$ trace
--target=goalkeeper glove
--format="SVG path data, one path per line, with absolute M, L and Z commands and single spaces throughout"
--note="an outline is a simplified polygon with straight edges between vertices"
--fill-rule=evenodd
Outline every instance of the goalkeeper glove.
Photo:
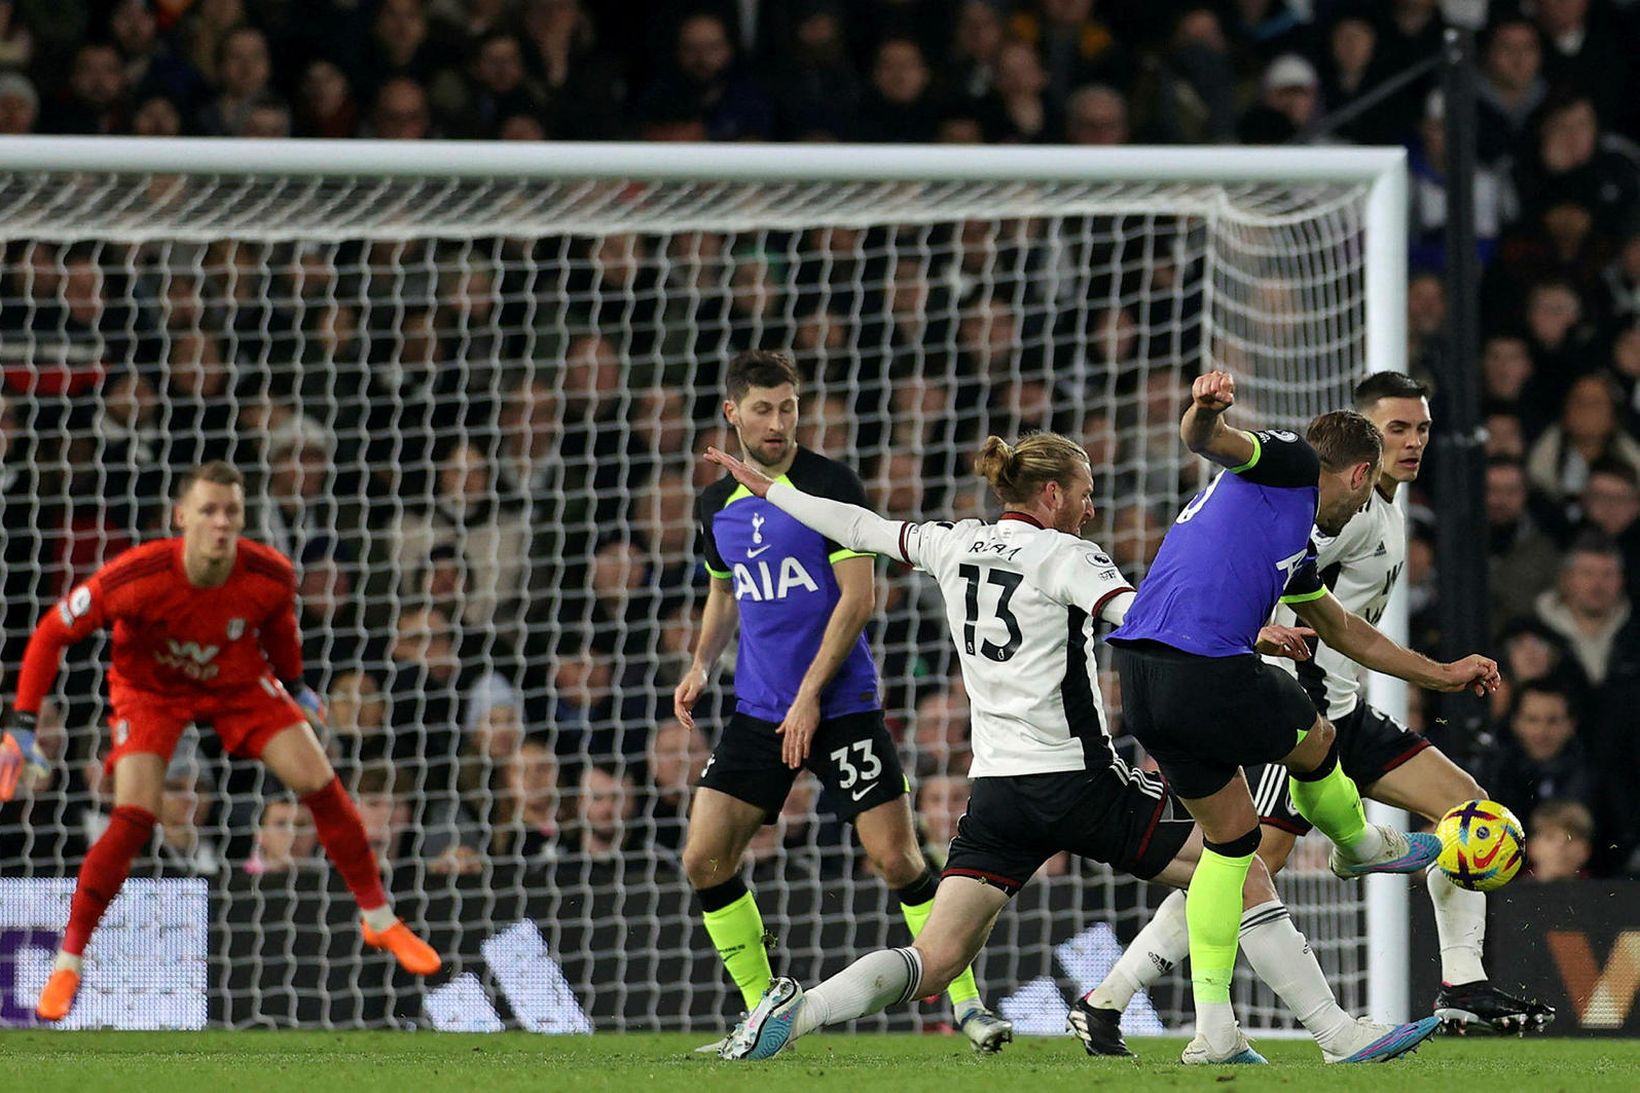
M 17 712 L 14 717 L 15 725 L 0 738 L 0 802 L 11 800 L 20 785 L 29 790 L 49 776 L 49 761 L 39 747 L 36 736 L 37 714 Z
M 285 683 L 286 689 L 300 708 L 301 708 L 315 728 L 323 728 L 326 712 L 324 700 L 315 690 L 303 682 Z

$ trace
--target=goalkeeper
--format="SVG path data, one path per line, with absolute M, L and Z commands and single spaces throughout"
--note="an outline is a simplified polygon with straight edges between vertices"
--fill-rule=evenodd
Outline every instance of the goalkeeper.
M 240 539 L 245 517 L 243 477 L 223 461 L 197 468 L 182 481 L 173 516 L 182 535 L 133 548 L 106 565 L 43 616 L 30 640 L 16 685 L 14 723 L 0 750 L 0 799 L 16 788 L 20 766 L 43 767 L 31 730 L 65 648 L 103 627 L 113 628 L 110 682 L 112 749 L 105 762 L 113 780 L 114 806 L 107 829 L 87 853 L 79 873 L 62 944 L 35 1012 L 42 1021 L 60 1021 L 69 1014 L 80 985 L 84 952 L 89 938 L 126 878 L 131 862 L 150 843 L 161 801 L 166 763 L 189 722 L 209 723 L 232 755 L 256 757 L 300 797 L 313 817 L 319 839 L 362 910 L 362 938 L 371 947 L 388 950 L 408 972 L 428 976 L 440 968 L 439 956 L 392 913 L 360 816 L 314 735 L 322 704 L 301 681 L 301 654 L 295 615 L 295 573 L 287 557 L 268 547 Z
M 703 771 L 690 815 L 682 861 L 689 881 L 698 894 L 707 931 L 750 1010 L 768 987 L 772 975 L 759 908 L 741 876 L 743 853 L 760 827 L 775 820 L 801 767 L 816 773 L 842 820 L 852 821 L 875 870 L 895 892 L 913 937 L 919 933 L 932 908 L 937 883 L 917 843 L 904 775 L 880 708 L 876 668 L 862 631 L 874 608 L 873 556 L 845 548 L 803 525 L 727 476 L 703 491 L 697 506 L 711 587 L 690 669 L 675 690 L 675 715 L 686 727 L 694 724 L 691 711 L 739 621 L 740 634 L 734 679 L 736 708 Z M 729 363 L 724 410 L 746 460 L 773 478 L 821 496 L 863 505 L 867 501 L 858 477 L 846 467 L 795 444 L 800 379 L 790 357 L 779 352 L 748 351 Z M 994 1052 L 1012 1038 L 1012 1025 L 985 1009 L 970 968 L 951 981 L 949 992 L 959 1027 L 978 1051 Z

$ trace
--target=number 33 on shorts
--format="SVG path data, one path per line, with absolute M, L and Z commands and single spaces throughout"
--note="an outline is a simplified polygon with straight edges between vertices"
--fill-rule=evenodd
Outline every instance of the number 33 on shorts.
M 838 788 L 849 793 L 853 800 L 858 801 L 874 787 L 876 780 L 883 770 L 883 764 L 874 753 L 872 740 L 863 739 L 830 752 L 829 757 L 839 770 Z M 858 759 L 851 757 L 851 752 L 859 752 Z

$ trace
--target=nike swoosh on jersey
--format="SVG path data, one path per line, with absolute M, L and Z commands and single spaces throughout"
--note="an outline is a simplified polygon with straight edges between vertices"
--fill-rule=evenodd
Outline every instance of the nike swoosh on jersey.
M 769 544 L 762 547 L 755 549 L 748 548 L 746 553 L 748 559 L 753 559 L 757 557 L 762 553 L 772 548 L 773 544 Z
M 852 792 L 851 796 L 854 801 L 858 801 L 873 789 L 875 784 L 864 787 L 856 792 Z

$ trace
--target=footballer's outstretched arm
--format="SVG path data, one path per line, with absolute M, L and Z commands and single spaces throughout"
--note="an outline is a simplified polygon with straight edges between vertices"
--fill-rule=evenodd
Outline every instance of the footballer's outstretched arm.
M 863 507 L 806 493 L 786 483 L 778 483 L 734 457 L 715 448 L 708 448 L 705 459 L 721 466 L 756 496 L 765 498 L 813 530 L 847 548 L 906 560 L 900 550 L 900 538 L 903 522 L 883 519 Z
M 1195 378 L 1192 388 L 1192 404 L 1183 416 L 1180 428 L 1181 437 L 1191 451 L 1227 468 L 1242 468 L 1255 460 L 1258 454 L 1258 441 L 1249 433 L 1229 426 L 1222 416 L 1235 402 L 1234 380 L 1227 372 L 1211 371 Z
M 1330 592 L 1323 590 L 1323 594 L 1315 598 L 1289 604 L 1293 610 L 1314 629 L 1321 641 L 1368 668 L 1386 673 L 1426 688 L 1441 691 L 1473 690 L 1482 696 L 1496 689 L 1500 679 L 1496 662 L 1479 654 L 1443 664 L 1403 647 L 1358 615 L 1348 611 Z

